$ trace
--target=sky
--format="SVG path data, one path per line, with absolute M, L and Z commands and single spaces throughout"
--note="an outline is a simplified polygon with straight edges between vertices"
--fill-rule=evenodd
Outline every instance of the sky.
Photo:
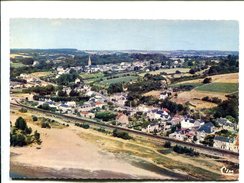
M 237 21 L 218 20 L 216 21 L 194 20 L 196 21 L 188 20 L 119 20 L 85 19 L 10 19 L 10 48 L 37 48 L 41 49 L 54 48 L 75 48 L 81 50 L 214 50 L 235 51 L 239 51 L 239 26 Z

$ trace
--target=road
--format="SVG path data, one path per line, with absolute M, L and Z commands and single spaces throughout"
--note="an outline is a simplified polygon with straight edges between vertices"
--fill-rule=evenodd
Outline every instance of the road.
M 158 141 L 158 140 L 162 140 L 162 142 L 168 141 L 174 144 L 180 145 L 188 147 L 193 148 L 197 151 L 203 154 L 211 155 L 216 156 L 223 158 L 223 157 L 229 160 L 229 161 L 238 162 L 239 160 L 239 153 L 226 150 L 219 149 L 198 144 L 194 144 L 189 142 L 186 142 L 167 137 L 160 136 L 154 135 L 139 131 L 118 126 L 116 126 L 99 122 L 93 120 L 83 119 L 82 119 L 78 117 L 74 117 L 66 115 L 56 113 L 36 108 L 31 107 L 21 104 L 16 101 L 16 103 L 11 102 L 10 104 L 13 106 L 22 107 L 27 108 L 27 109 L 39 112 L 46 114 L 50 114 L 55 116 L 59 116 L 59 117 L 68 119 L 77 123 L 77 122 L 84 123 L 84 122 L 101 127 L 112 129 L 118 129 L 135 135 L 142 136 L 154 139 Z

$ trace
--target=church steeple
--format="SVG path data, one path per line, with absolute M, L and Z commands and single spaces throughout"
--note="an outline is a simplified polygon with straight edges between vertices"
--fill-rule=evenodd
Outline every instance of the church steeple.
M 91 59 L 89 55 L 88 62 L 88 66 L 91 66 Z

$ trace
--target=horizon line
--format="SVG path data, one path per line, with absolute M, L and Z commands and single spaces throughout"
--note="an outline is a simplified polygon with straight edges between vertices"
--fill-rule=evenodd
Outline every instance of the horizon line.
M 91 49 L 85 49 L 69 48 L 10 48 L 10 50 L 22 50 L 20 49 L 25 50 L 52 50 L 57 49 L 55 50 L 67 49 L 71 49 L 81 51 L 170 51 L 168 52 L 173 51 L 214 51 L 229 52 L 227 51 L 232 52 L 239 52 L 239 50 L 215 50 L 201 49 L 203 50 L 197 49 L 185 49 L 187 50 L 181 49 L 167 50 L 163 50 L 159 49 L 157 50 L 153 50 L 147 49 L 149 50 L 141 49 L 93 49 L 95 50 Z

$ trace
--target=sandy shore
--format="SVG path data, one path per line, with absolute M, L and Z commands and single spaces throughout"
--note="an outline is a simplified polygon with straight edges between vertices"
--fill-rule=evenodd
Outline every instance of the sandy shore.
M 96 145 L 79 137 L 80 128 L 72 125 L 69 127 L 61 129 L 44 129 L 30 123 L 27 124 L 34 130 L 38 130 L 41 134 L 41 138 L 43 142 L 40 146 L 40 149 L 35 145 L 24 147 L 11 147 L 11 158 L 11 171 L 20 172 L 26 172 L 28 176 L 47 178 L 60 177 L 62 175 L 66 178 L 125 178 L 138 179 L 142 178 L 155 179 L 174 179 L 173 177 L 141 168 L 142 167 L 134 166 L 129 162 L 112 154 L 114 153 L 107 152 L 101 149 Z M 11 114 L 11 121 L 16 121 L 17 116 Z

